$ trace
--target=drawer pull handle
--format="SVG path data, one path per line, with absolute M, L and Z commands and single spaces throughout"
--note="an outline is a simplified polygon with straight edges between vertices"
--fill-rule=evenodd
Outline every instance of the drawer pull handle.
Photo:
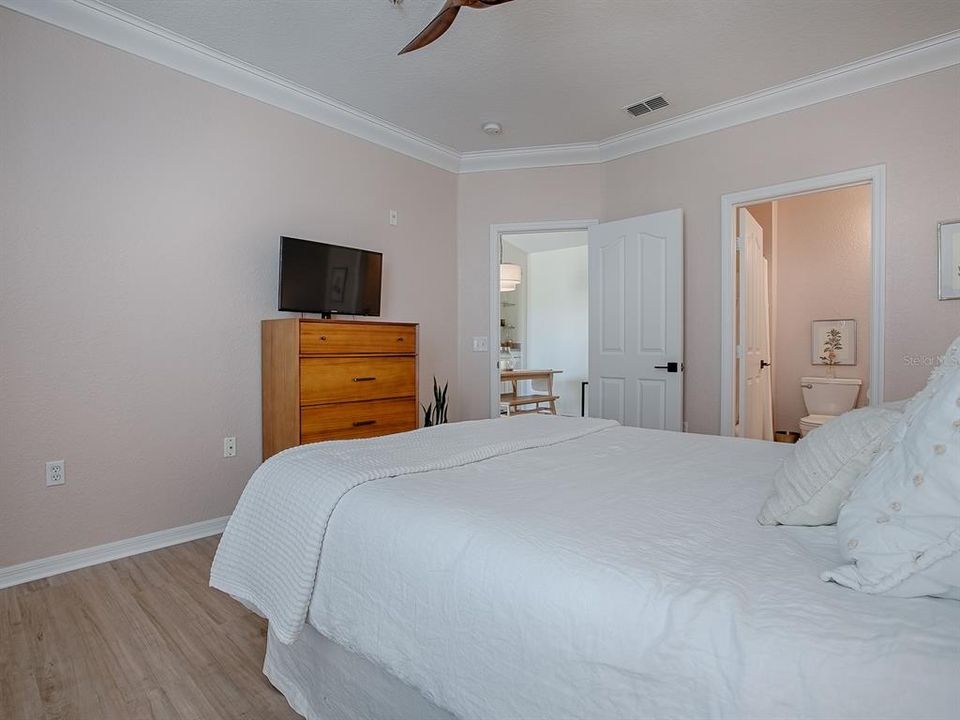
M 353 382 L 362 382 L 375 381 L 377 377 L 371 376 L 369 377 L 355 377 L 353 378 Z
M 404 340 L 404 338 L 402 337 L 398 337 L 397 340 L 397 342 L 403 342 Z
M 374 425 L 376 424 L 376 420 L 367 420 L 363 421 L 355 421 L 352 423 L 354 427 L 358 427 Z
M 322 341 L 326 341 L 326 336 L 320 336 L 320 340 Z

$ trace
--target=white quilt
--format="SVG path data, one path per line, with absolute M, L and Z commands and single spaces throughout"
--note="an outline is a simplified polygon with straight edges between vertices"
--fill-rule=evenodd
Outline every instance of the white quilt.
M 404 434 L 359 441 L 328 442 L 291 448 L 271 458 L 256 471 L 244 491 L 221 539 L 211 570 L 210 585 L 244 602 L 269 620 L 271 631 L 284 643 L 293 643 L 303 626 L 317 576 L 317 570 L 328 522 L 339 502 L 351 490 L 369 481 L 461 466 L 508 453 L 560 443 L 611 427 L 617 423 L 603 420 L 580 420 L 526 415 L 506 423 L 492 422 L 456 423 Z
M 317 630 L 384 667 L 460 718 L 555 720 L 566 718 L 955 718 L 960 702 L 960 601 L 928 598 L 904 599 L 867 595 L 819 580 L 819 573 L 841 562 L 833 527 L 762 527 L 754 520 L 789 445 L 615 427 L 560 443 L 444 470 L 368 483 L 344 496 L 330 519 L 308 620 Z M 489 424 L 519 429 L 512 419 Z

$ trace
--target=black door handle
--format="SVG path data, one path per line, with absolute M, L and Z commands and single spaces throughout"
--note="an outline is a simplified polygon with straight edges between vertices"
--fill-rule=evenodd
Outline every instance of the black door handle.
M 681 368 L 680 363 L 674 362 L 669 362 L 665 365 L 660 365 L 654 366 L 654 369 L 664 369 L 668 372 L 673 373 L 679 372 Z
M 773 364 L 762 360 L 760 362 L 760 368 L 761 370 L 765 368 L 765 367 L 769 367 Z

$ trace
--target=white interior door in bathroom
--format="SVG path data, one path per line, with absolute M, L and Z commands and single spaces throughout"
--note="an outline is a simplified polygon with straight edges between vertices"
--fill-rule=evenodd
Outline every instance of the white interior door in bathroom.
M 763 230 L 746 208 L 739 208 L 740 240 L 737 245 L 740 256 L 740 315 L 738 347 L 740 382 L 740 433 L 743 437 L 773 441 L 772 387 L 770 365 L 770 330 L 768 276 L 768 264 L 763 255 Z

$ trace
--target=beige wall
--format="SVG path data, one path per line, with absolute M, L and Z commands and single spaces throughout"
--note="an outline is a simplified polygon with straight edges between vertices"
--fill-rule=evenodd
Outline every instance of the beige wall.
M 825 367 L 811 363 L 811 321 L 823 319 L 855 319 L 857 323 L 857 364 L 853 366 L 836 366 L 836 376 L 863 379 L 859 402 L 861 406 L 868 402 L 869 376 L 871 284 L 870 237 L 871 188 L 865 185 L 777 200 L 776 243 L 778 286 L 778 307 L 774 324 L 778 331 L 773 369 L 775 378 L 774 407 L 775 430 L 799 431 L 799 421 L 806 413 L 800 386 L 800 376 L 825 376 Z
M 681 206 L 685 216 L 685 327 L 686 383 L 685 408 L 691 431 L 715 432 L 719 431 L 720 351 L 720 200 L 721 194 L 885 162 L 887 171 L 887 200 L 885 381 L 887 399 L 903 398 L 920 388 L 930 370 L 905 360 L 905 356 L 937 356 L 960 331 L 960 311 L 956 303 L 937 302 L 934 242 L 937 221 L 957 215 L 960 196 L 960 67 L 954 67 L 660 148 L 606 164 L 605 219 L 611 220 Z
M 960 331 L 958 303 L 937 302 L 935 232 L 937 221 L 957 216 L 960 198 L 960 67 L 954 67 L 652 150 L 601 165 L 461 176 L 459 203 L 461 287 L 461 377 L 467 418 L 483 416 L 487 389 L 486 364 L 480 356 L 469 352 L 469 335 L 486 334 L 488 272 L 483 269 L 490 223 L 592 216 L 601 202 L 600 219 L 612 220 L 678 207 L 683 208 L 685 224 L 685 413 L 691 432 L 719 431 L 720 385 L 720 200 L 721 194 L 881 163 L 887 164 L 887 269 L 885 375 L 887 400 L 906 397 L 921 387 L 929 371 L 922 361 L 940 354 Z
M 260 458 L 259 321 L 276 313 L 278 237 L 281 233 L 384 251 L 383 311 L 386 318 L 421 322 L 421 392 L 428 391 L 432 373 L 457 385 L 456 180 L 453 175 L 325 127 L 0 8 L 0 440 L 0 566 L 229 514 Z M 66 460 L 66 486 L 45 489 L 43 463 L 54 458 Z M 222 459 L 222 437 L 237 436 L 238 457 Z M 400 227 L 387 226 L 390 208 L 399 210 Z
M 383 307 L 386 318 L 422 322 L 421 389 L 427 390 L 432 374 L 451 380 L 454 417 L 486 417 L 490 406 L 489 356 L 471 351 L 471 337 L 490 335 L 490 224 L 593 218 L 611 220 L 681 206 L 685 215 L 686 416 L 692 431 L 715 432 L 719 428 L 720 346 L 720 194 L 877 163 L 887 163 L 887 398 L 907 396 L 921 385 L 928 371 L 922 360 L 939 353 L 960 330 L 958 303 L 937 302 L 933 233 L 938 220 L 956 216 L 960 198 L 960 68 L 956 67 L 599 165 L 469 174 L 457 176 L 0 8 L 0 436 L 0 566 L 227 514 L 259 459 L 259 320 L 276 314 L 276 244 L 279 233 L 381 249 L 387 254 Z M 43 488 L 43 460 L 66 459 L 67 486 Z M 238 457 L 220 458 L 224 435 L 238 436 Z M 399 209 L 400 227 L 388 228 L 385 219 L 389 208 Z

